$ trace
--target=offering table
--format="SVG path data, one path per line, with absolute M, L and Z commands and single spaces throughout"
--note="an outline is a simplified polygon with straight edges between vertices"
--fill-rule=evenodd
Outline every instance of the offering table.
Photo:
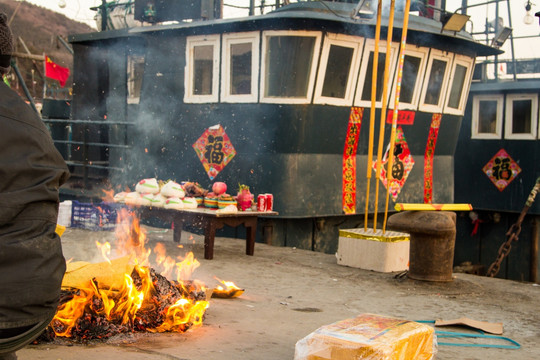
M 150 218 L 154 217 L 166 221 L 170 221 L 173 225 L 174 230 L 173 235 L 173 240 L 179 243 L 184 224 L 188 223 L 204 230 L 204 255 L 205 259 L 213 259 L 213 250 L 216 230 L 222 228 L 226 225 L 232 227 L 236 227 L 243 224 L 246 229 L 246 255 L 253 255 L 258 217 L 276 215 L 279 213 L 272 211 L 240 211 L 232 213 L 219 212 L 215 210 L 204 208 L 175 210 L 153 207 L 138 206 L 134 208 L 140 218 Z

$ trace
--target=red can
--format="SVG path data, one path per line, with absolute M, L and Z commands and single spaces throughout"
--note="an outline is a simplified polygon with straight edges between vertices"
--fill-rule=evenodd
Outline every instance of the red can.
M 266 195 L 265 193 L 265 207 L 266 211 L 273 211 L 273 207 L 274 199 L 272 194 L 267 193 Z
M 266 195 L 264 194 L 259 194 L 257 198 L 257 211 L 264 212 L 262 211 L 266 211 Z

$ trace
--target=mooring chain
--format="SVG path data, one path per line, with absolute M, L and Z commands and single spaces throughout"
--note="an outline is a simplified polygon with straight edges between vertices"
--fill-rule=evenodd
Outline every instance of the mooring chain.
M 506 235 L 508 237 L 507 241 L 502 244 L 498 251 L 498 255 L 496 260 L 492 263 L 487 272 L 486 276 L 491 277 L 495 277 L 498 273 L 500 269 L 500 266 L 505 257 L 508 255 L 511 249 L 512 242 L 518 240 L 518 236 L 521 229 L 521 223 L 519 219 L 518 222 L 512 225 L 512 226 Z M 516 233 L 511 230 L 517 228 Z
M 537 193 L 540 192 L 540 176 L 536 182 L 517 221 L 517 222 L 512 225 L 506 234 L 507 238 L 506 242 L 503 243 L 499 249 L 497 259 L 492 263 L 487 272 L 486 276 L 491 277 L 495 277 L 498 273 L 500 269 L 500 266 L 503 260 L 509 253 L 511 249 L 512 242 L 518 240 L 518 236 L 521 231 L 521 224 L 527 212 L 534 202 Z

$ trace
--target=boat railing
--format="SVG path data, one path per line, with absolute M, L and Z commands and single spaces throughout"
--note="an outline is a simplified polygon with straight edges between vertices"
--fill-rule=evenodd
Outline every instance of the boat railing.
M 124 152 L 132 148 L 125 135 L 128 126 L 135 125 L 131 122 L 121 121 L 96 120 L 66 119 L 42 118 L 43 122 L 48 126 L 55 145 L 63 157 L 67 165 L 73 169 L 72 176 L 82 177 L 85 188 L 88 188 L 90 177 L 95 176 L 91 174 L 91 169 L 102 173 L 101 177 L 107 178 L 111 171 L 123 172 L 124 168 L 110 165 L 109 158 L 109 153 L 112 149 Z M 104 133 L 106 136 L 99 136 L 91 135 L 96 129 L 100 133 Z M 113 135 L 114 131 L 118 134 Z

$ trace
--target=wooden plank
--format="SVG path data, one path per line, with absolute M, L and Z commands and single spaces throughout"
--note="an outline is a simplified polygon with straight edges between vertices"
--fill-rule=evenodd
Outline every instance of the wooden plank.
M 19 52 L 13 52 L 12 55 L 12 57 L 16 57 L 21 58 L 34 60 L 41 61 L 45 61 L 45 56 L 41 55 L 28 54 Z

